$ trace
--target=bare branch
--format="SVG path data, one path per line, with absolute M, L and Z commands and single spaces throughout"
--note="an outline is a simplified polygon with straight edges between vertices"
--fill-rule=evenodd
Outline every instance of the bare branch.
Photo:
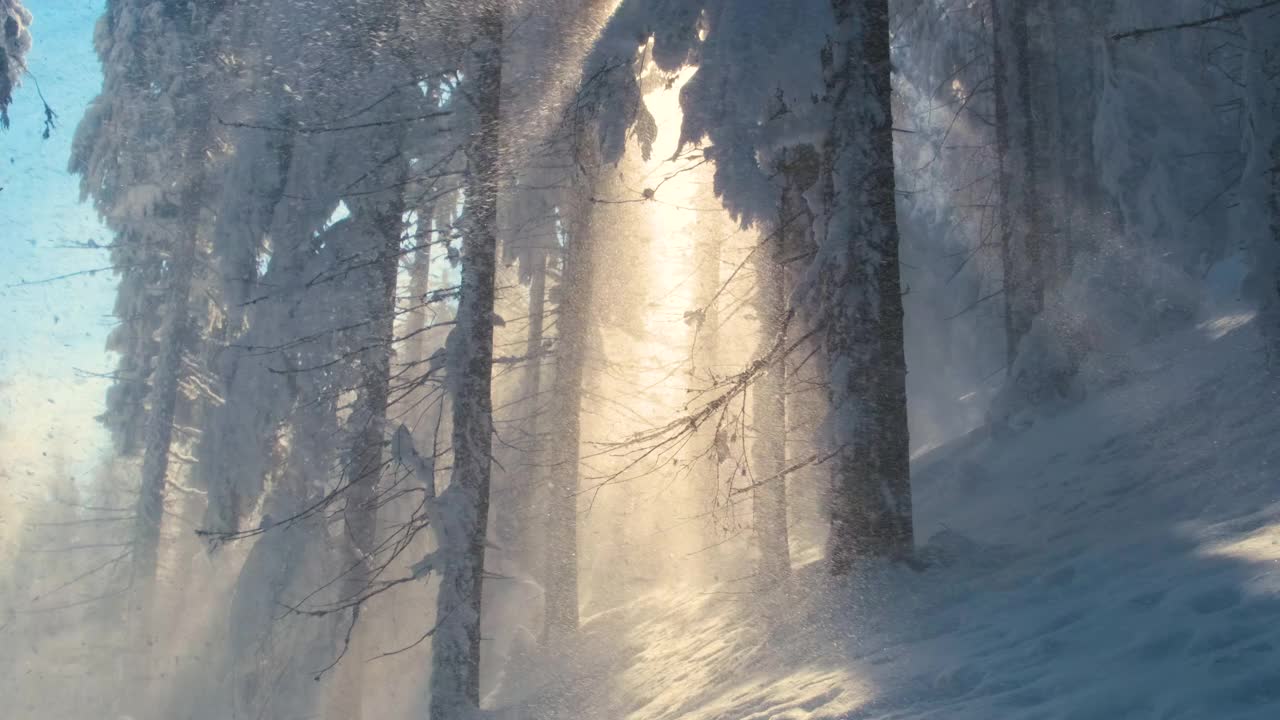
M 1234 20 L 1267 8 L 1280 6 L 1280 0 L 1268 0 L 1257 5 L 1232 10 L 1198 20 L 1184 22 L 1168 25 L 1135 29 L 1112 35 L 1111 40 L 1138 39 L 1149 35 L 1185 29 L 1192 29 L 1230 20 Z

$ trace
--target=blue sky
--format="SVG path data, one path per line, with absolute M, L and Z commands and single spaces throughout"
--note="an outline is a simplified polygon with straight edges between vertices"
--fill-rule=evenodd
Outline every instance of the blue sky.
M 34 43 L 28 66 L 60 120 L 50 139 L 42 140 L 43 106 L 29 77 L 17 91 L 10 112 L 13 127 L 0 133 L 0 308 L 0 456 L 7 467 L 0 469 L 0 481 L 7 473 L 25 477 L 41 471 L 45 452 L 64 454 L 73 466 L 84 466 L 102 447 L 105 438 L 91 418 L 101 412 L 105 382 L 84 377 L 78 370 L 108 372 L 114 361 L 103 349 L 110 326 L 115 281 L 110 270 L 31 286 L 22 284 L 109 265 L 106 252 L 72 247 L 92 240 L 101 246 L 110 242 L 110 233 L 100 224 L 90 203 L 80 203 L 78 178 L 66 172 L 71 143 L 78 120 L 101 86 L 100 67 L 93 46 L 94 25 L 103 11 L 103 0 L 27 0 L 26 5 L 35 17 L 32 29 Z

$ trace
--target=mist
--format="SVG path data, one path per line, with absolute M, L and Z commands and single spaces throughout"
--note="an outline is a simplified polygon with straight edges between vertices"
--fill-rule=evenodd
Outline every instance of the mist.
M 301 0 L 1 2 L 0 108 L 6 112 L 0 217 L 16 230 L 0 253 L 0 345 L 0 691 L 6 717 L 217 720 L 330 718 L 730 720 L 893 718 L 1271 718 L 1280 704 L 1277 453 L 1276 352 L 1280 7 L 1276 3 L 806 0 L 787 3 L 645 0 L 519 0 L 329 3 Z

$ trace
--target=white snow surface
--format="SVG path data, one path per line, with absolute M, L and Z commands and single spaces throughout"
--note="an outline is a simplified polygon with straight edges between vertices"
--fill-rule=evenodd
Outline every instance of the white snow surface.
M 914 472 L 918 540 L 926 571 L 870 564 L 855 577 L 832 581 L 819 560 L 797 569 L 791 587 L 756 593 L 748 580 L 708 589 L 661 590 L 586 620 L 579 645 L 508 672 L 522 680 L 494 700 L 500 717 L 666 720 L 1034 719 L 1055 720 L 1279 718 L 1280 697 L 1280 442 L 1279 380 L 1264 373 L 1253 313 L 1241 307 L 1220 306 L 1194 328 L 1110 359 L 1088 401 L 1017 434 L 994 438 L 982 430 L 916 457 Z

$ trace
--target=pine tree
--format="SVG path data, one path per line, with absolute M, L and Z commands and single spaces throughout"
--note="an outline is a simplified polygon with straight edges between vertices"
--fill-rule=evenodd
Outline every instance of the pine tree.
M 1092 150 L 1097 109 L 1093 91 L 1080 98 L 1079 91 L 1097 85 L 1099 49 L 1087 29 L 1070 32 L 1067 28 L 1100 26 L 1090 19 L 1100 11 L 1029 0 L 991 0 L 991 49 L 997 165 L 997 227 L 1002 271 L 1007 371 L 1004 384 L 989 413 L 999 430 L 1021 411 L 1078 395 L 1076 376 L 1090 347 L 1077 306 L 1079 289 L 1069 285 L 1076 264 L 1089 260 L 1098 237 L 1111 234 L 1106 211 L 1110 203 L 1101 189 Z M 1044 138 L 1058 138 L 1056 146 Z
M 500 2 L 479 8 L 467 72 L 469 98 L 475 118 L 473 135 L 467 141 L 466 227 L 463 234 L 461 291 L 459 296 L 457 338 L 450 361 L 450 383 L 453 393 L 453 468 L 449 488 L 440 496 L 441 516 L 449 526 L 435 530 L 443 539 L 439 567 L 441 579 L 437 602 L 437 627 L 432 637 L 431 718 L 464 718 L 479 708 L 481 635 L 480 626 L 491 473 L 493 329 L 497 251 L 497 209 L 501 178 L 501 145 L 500 130 L 505 7 Z
M 848 573 L 858 558 L 868 556 L 907 560 L 913 554 L 913 539 L 903 339 L 903 315 L 899 272 L 892 129 L 888 0 L 832 0 L 837 25 L 828 52 L 828 96 L 832 101 L 833 126 L 826 143 L 822 180 L 827 212 L 819 231 L 822 268 L 820 318 L 823 323 L 835 436 L 830 563 L 834 574 Z
M 10 123 L 8 108 L 12 100 L 13 89 L 19 84 L 25 68 L 25 57 L 31 46 L 32 41 L 29 29 L 32 22 L 32 14 L 22 6 L 20 0 L 0 0 L 0 67 L 0 127 L 8 129 Z
M 136 626 L 135 641 L 143 648 L 153 614 L 171 456 L 177 418 L 192 416 L 191 393 L 185 389 L 207 322 L 208 306 L 193 300 L 204 260 L 208 223 L 205 204 L 216 154 L 210 104 L 215 83 L 213 57 L 219 34 L 201 32 L 218 18 L 220 7 L 160 6 L 141 0 L 122 0 L 109 6 L 100 47 L 105 76 L 103 91 L 78 128 L 70 169 L 82 175 L 83 194 L 92 196 L 107 225 L 118 233 L 112 257 L 130 262 L 121 291 L 116 309 L 131 312 L 121 320 L 132 327 L 121 363 L 127 392 L 115 395 L 127 401 L 109 405 L 108 424 L 117 430 L 117 442 L 125 450 L 141 442 L 142 458 L 132 552 L 132 613 Z M 112 408 L 130 413 L 130 417 L 112 418 Z
M 368 259 L 370 268 L 365 315 L 368 329 L 358 353 L 358 392 L 349 422 L 352 427 L 350 461 L 346 466 L 342 524 L 346 540 L 341 598 L 345 601 L 355 599 L 367 592 L 373 577 L 374 557 L 377 551 L 377 515 L 379 484 L 383 472 L 387 414 L 390 396 L 392 343 L 394 338 L 395 298 L 402 232 L 403 202 L 399 192 L 391 191 L 354 205 L 352 218 L 360 233 L 370 236 L 373 251 Z M 364 690 L 362 653 L 356 653 L 352 660 L 341 664 L 333 698 L 328 709 L 329 717 L 357 720 L 362 716 L 361 696 Z M 404 170 L 392 163 L 393 187 L 403 183 Z M 359 605 L 352 609 L 354 620 L 359 617 Z
M 754 435 L 752 468 L 755 482 L 752 496 L 753 518 L 757 546 L 760 554 L 758 573 L 762 585 L 769 586 L 790 573 L 790 564 L 786 462 L 789 427 L 792 421 L 788 405 L 788 358 L 773 358 L 769 366 L 752 387 Z M 809 228 L 809 220 L 803 194 L 813 183 L 815 170 L 812 148 L 804 147 L 784 151 L 776 165 L 782 183 L 776 220 L 769 225 L 753 255 L 756 274 L 756 305 L 759 327 L 758 352 L 762 357 L 777 347 L 786 345 L 789 305 L 787 270 L 783 262 L 787 253 L 802 245 Z
M 719 303 L 722 292 L 721 267 L 721 236 L 714 224 L 701 218 L 694 223 L 693 260 L 694 309 L 688 317 L 691 334 L 689 397 L 696 398 L 704 396 L 708 389 L 715 386 L 720 372 L 719 347 L 723 321 L 719 311 Z M 693 494 L 697 504 L 691 511 L 696 519 L 702 549 L 713 553 L 719 541 L 718 512 L 720 484 L 720 464 L 725 460 L 723 430 L 716 422 L 706 421 L 698 429 L 692 447 L 694 454 L 690 479 L 694 483 Z
M 1010 368 L 1015 364 L 1019 342 L 1029 332 L 1034 318 L 1044 309 L 1044 282 L 1042 259 L 1044 236 L 1037 173 L 1037 128 L 1032 112 L 1032 62 L 1027 21 L 1029 0 L 992 0 L 993 46 L 993 70 L 996 110 L 997 154 L 999 159 L 1000 221 L 1000 244 L 1004 274 L 1004 296 L 1007 347 L 1006 360 Z
M 191 291 L 201 224 L 199 199 L 201 188 L 198 184 L 180 198 L 176 213 L 180 218 L 178 229 L 187 236 L 175 238 L 169 263 L 170 277 L 167 291 L 165 324 L 161 332 L 161 348 L 152 385 L 145 432 L 141 479 L 137 509 L 137 531 L 133 558 L 134 578 L 143 597 L 135 608 L 141 617 L 149 619 L 152 606 L 158 559 L 175 418 L 178 407 L 180 384 L 185 373 L 184 365 L 192 344 Z
M 414 210 L 415 226 L 413 260 L 410 269 L 408 317 L 404 334 L 408 347 L 404 363 L 409 366 L 419 366 L 428 359 L 428 332 L 431 314 L 429 310 L 428 295 L 431 289 L 432 255 L 440 229 L 435 225 L 436 207 L 433 201 L 424 201 Z
M 563 641 L 577 631 L 579 624 L 579 593 L 578 496 L 580 479 L 581 406 L 592 297 L 594 212 L 589 194 L 595 183 L 584 173 L 573 178 L 579 192 L 569 196 L 561 209 L 566 239 L 556 319 L 558 332 L 555 344 L 555 365 L 550 397 L 552 426 L 550 433 L 556 443 L 549 450 L 548 508 L 546 536 L 545 583 L 545 640 L 553 645 Z M 582 136 L 578 134 L 578 167 L 594 167 Z
M 1243 125 L 1242 149 L 1246 164 L 1242 172 L 1242 203 L 1246 208 L 1240 215 L 1239 227 L 1244 232 L 1252 268 L 1247 282 L 1249 293 L 1259 305 L 1262 321 L 1260 326 L 1267 343 L 1269 363 L 1272 369 L 1280 368 L 1280 73 L 1277 69 L 1276 37 L 1280 37 L 1280 20 L 1275 12 L 1257 12 L 1239 23 L 1248 49 L 1243 55 L 1245 65 L 1243 81 L 1244 103 L 1248 119 Z
M 524 432 L 527 439 L 525 470 L 511 493 L 512 501 L 508 507 L 499 508 L 501 527 L 508 528 L 507 537 L 499 536 L 501 544 L 514 552 L 514 548 L 540 547 L 543 534 L 534 527 L 542 509 L 541 503 L 545 472 L 548 420 L 543 416 L 547 405 L 543 384 L 544 369 L 551 364 L 546 362 L 546 338 L 548 251 L 531 248 L 528 252 L 528 280 L 527 329 L 525 347 L 525 364 L 520 393 L 524 400 Z M 522 561 L 532 568 L 531 577 L 541 577 L 541 562 L 532 557 L 524 557 Z

